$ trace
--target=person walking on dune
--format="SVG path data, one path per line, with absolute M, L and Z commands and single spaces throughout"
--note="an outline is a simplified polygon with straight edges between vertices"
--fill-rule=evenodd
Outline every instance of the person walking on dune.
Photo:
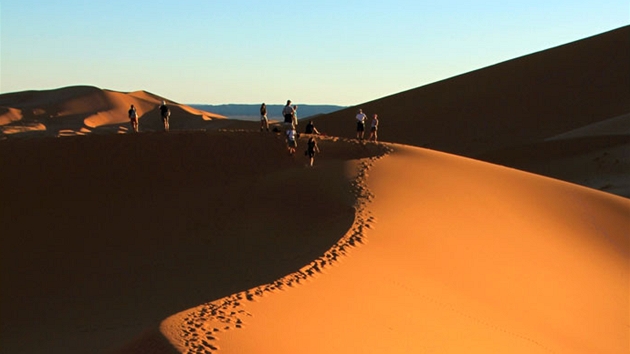
M 370 136 L 368 140 L 372 140 L 375 142 L 377 142 L 377 138 L 378 124 L 379 123 L 377 114 L 374 114 L 373 117 L 372 122 L 371 120 Z
M 292 122 L 293 126 L 297 129 L 298 123 L 297 111 L 298 107 L 299 106 L 295 105 L 293 107 L 293 111 Z
M 128 112 L 128 114 L 130 121 L 131 126 L 133 131 L 137 133 L 139 131 L 138 126 L 138 114 L 136 109 L 134 105 L 132 104 Z
M 287 102 L 283 109 L 282 114 L 284 118 L 284 124 L 287 129 L 289 129 L 293 123 L 293 118 L 295 113 L 294 109 L 291 105 L 291 100 L 287 100 Z
M 165 101 L 161 101 L 163 102 L 159 108 L 161 116 L 164 125 L 164 129 L 167 133 L 169 130 L 169 121 L 171 112 L 167 105 Z
M 312 136 L 308 139 L 306 154 L 309 158 L 309 164 L 311 168 L 313 166 L 314 158 L 316 152 L 319 153 L 320 151 L 316 141 L 314 137 Z
M 313 122 L 314 121 L 310 120 L 305 129 L 305 134 L 312 134 L 319 135 L 320 133 L 315 127 Z
M 367 116 L 363 113 L 362 109 L 359 109 L 357 116 L 356 114 L 357 128 L 357 139 L 362 141 L 364 136 L 365 126 L 365 122 L 367 118 Z
M 260 108 L 260 112 L 261 126 L 260 131 L 263 131 L 265 128 L 268 133 L 269 131 L 268 119 L 267 114 L 267 108 L 265 103 L 262 103 L 261 107 Z
M 297 141 L 298 135 L 295 129 L 296 128 L 292 126 L 286 131 L 287 139 L 287 143 L 289 154 L 292 155 L 294 154 L 297 148 Z

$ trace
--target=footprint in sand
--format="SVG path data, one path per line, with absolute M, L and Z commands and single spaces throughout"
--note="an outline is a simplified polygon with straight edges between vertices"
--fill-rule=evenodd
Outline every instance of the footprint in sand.
M 367 171 L 380 156 L 361 164 L 355 180 L 351 182 L 351 191 L 357 196 L 356 207 L 357 218 L 353 227 L 341 240 L 328 251 L 297 272 L 286 276 L 271 283 L 253 289 L 238 293 L 224 299 L 221 304 L 210 304 L 203 308 L 186 319 L 187 327 L 182 329 L 183 336 L 187 338 L 186 343 L 187 353 L 209 353 L 219 349 L 210 342 L 217 340 L 212 334 L 223 331 L 243 328 L 245 322 L 239 317 L 243 315 L 252 316 L 244 310 L 232 311 L 228 313 L 227 309 L 236 309 L 242 306 L 242 300 L 253 301 L 256 296 L 261 297 L 267 292 L 272 292 L 276 290 L 284 291 L 286 287 L 293 287 L 295 282 L 299 284 L 301 280 L 306 280 L 321 272 L 326 266 L 333 265 L 342 256 L 349 252 L 349 247 L 357 247 L 359 243 L 364 243 L 364 229 L 371 229 L 371 224 L 377 220 L 365 210 L 367 204 L 373 196 L 367 187 L 365 182 L 368 176 Z M 225 327 L 221 328 L 215 327 L 204 331 L 203 324 L 213 319 L 222 322 Z

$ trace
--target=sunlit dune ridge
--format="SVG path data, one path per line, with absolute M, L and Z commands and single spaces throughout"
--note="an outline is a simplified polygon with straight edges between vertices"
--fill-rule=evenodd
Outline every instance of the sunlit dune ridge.
M 128 111 L 133 104 L 137 109 L 141 128 L 145 131 L 156 131 L 162 127 L 158 107 L 164 100 L 170 106 L 173 116 L 179 118 L 173 121 L 175 129 L 187 126 L 202 125 L 210 120 L 226 118 L 220 115 L 195 109 L 144 91 L 139 91 L 127 93 L 101 89 L 89 86 L 73 86 L 53 90 L 27 91 L 0 95 L 0 129 L 3 135 L 8 136 L 18 133 L 33 132 L 41 136 L 83 135 L 93 132 L 127 132 L 129 124 Z
M 371 200 L 358 214 L 353 225 L 340 243 L 359 235 L 361 246 L 332 263 L 328 254 L 306 267 L 274 283 L 254 288 L 173 316 L 163 323 L 162 330 L 181 352 L 216 349 L 224 353 L 330 353 L 434 352 L 587 353 L 626 353 L 628 348 L 628 269 L 630 238 L 630 200 L 566 183 L 477 161 L 422 149 L 396 146 L 392 154 L 377 160 L 364 160 L 365 182 L 370 191 L 364 197 Z M 315 279 L 302 276 L 314 266 L 318 267 Z M 307 279 L 298 285 L 293 282 L 297 279 Z

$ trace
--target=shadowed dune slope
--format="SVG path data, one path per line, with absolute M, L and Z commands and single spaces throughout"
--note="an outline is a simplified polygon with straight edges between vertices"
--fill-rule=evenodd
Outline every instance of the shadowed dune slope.
M 210 120 L 226 118 L 220 115 L 195 109 L 144 91 L 125 93 L 101 89 L 89 86 L 73 86 L 52 90 L 19 92 L 0 95 L 0 130 L 5 137 L 17 133 L 30 133 L 39 136 L 80 135 L 101 130 L 105 132 L 125 132 L 129 124 L 127 112 L 132 104 L 138 109 L 140 127 L 145 131 L 160 130 L 162 125 L 158 111 L 158 107 L 164 99 L 171 108 L 173 120 L 172 129 L 179 129 L 183 127 L 201 127 Z
M 236 306 L 231 299 L 232 321 L 227 322 L 224 315 L 212 316 L 215 306 L 204 306 L 172 317 L 163 324 L 163 330 L 181 352 L 260 353 L 590 353 L 627 353 L 630 339 L 628 331 L 630 236 L 630 203 L 627 199 L 564 182 L 448 154 L 412 147 L 394 146 L 394 152 L 373 163 L 366 173 L 367 186 L 374 197 L 357 218 L 367 220 L 362 226 L 364 237 L 361 246 L 354 249 L 335 266 L 323 268 L 321 277 L 296 287 L 273 290 L 272 294 L 241 301 Z
M 380 140 L 429 148 L 498 163 L 562 179 L 630 197 L 630 187 L 616 176 L 605 180 L 592 178 L 593 159 L 613 155 L 612 161 L 619 160 L 616 168 L 630 172 L 630 154 L 625 154 L 630 148 L 630 132 L 628 128 L 602 136 L 601 132 L 592 131 L 600 137 L 591 154 L 569 155 L 571 151 L 589 141 L 566 139 L 560 144 L 547 139 L 578 129 L 616 118 L 626 123 L 616 125 L 627 127 L 630 121 L 630 31 L 630 25 L 609 32 L 491 66 L 428 85 L 368 102 L 314 119 L 319 130 L 331 135 L 350 137 L 355 135 L 355 116 L 359 107 L 371 118 L 372 113 L 380 114 L 379 135 Z M 566 151 L 558 164 L 572 166 L 573 172 L 564 173 L 565 167 L 549 169 L 547 155 L 562 155 Z M 583 165 L 589 172 L 584 175 L 575 174 Z M 511 150 L 519 153 L 514 162 L 509 154 Z M 608 174 L 605 169 L 599 174 Z
M 319 129 L 333 135 L 353 137 L 355 133 L 354 117 L 358 107 L 369 115 L 379 113 L 382 140 L 417 146 L 422 146 L 466 156 L 470 156 L 506 147 L 539 141 L 575 129 L 604 120 L 630 113 L 630 69 L 627 64 L 630 60 L 630 25 L 613 31 L 508 61 L 438 82 L 335 112 L 315 119 Z
M 367 147 L 330 139 L 320 143 L 325 152 L 312 170 L 307 167 L 304 155 L 288 156 L 283 139 L 274 134 L 240 133 L 171 132 L 124 135 L 95 135 L 80 137 L 29 139 L 14 139 L 0 142 L 0 173 L 1 274 L 3 292 L 0 302 L 2 351 L 26 353 L 59 352 L 72 353 L 107 352 L 154 328 L 166 317 L 183 310 L 273 280 L 302 267 L 330 247 L 347 231 L 354 219 L 353 194 L 349 185 L 353 175 L 346 166 L 352 160 L 381 153 L 378 146 Z M 153 337 L 150 345 L 162 347 L 165 341 Z

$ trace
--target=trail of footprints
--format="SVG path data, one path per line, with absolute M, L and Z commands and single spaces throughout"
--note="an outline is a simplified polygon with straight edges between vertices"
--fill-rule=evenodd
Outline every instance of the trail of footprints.
M 367 204 L 375 197 L 366 187 L 367 172 L 377 160 L 389 154 L 393 149 L 383 146 L 384 152 L 378 156 L 372 157 L 362 162 L 356 178 L 351 184 L 352 191 L 358 197 L 355 205 L 356 213 L 356 218 L 350 231 L 323 255 L 297 271 L 273 282 L 235 294 L 220 300 L 204 304 L 194 309 L 185 317 L 180 334 L 183 339 L 187 354 L 208 354 L 219 351 L 215 341 L 218 333 L 241 328 L 245 325 L 245 319 L 252 315 L 241 308 L 242 302 L 253 301 L 268 292 L 289 288 L 300 284 L 336 262 L 353 248 L 365 242 L 365 229 L 371 229 L 375 219 L 366 208 Z

